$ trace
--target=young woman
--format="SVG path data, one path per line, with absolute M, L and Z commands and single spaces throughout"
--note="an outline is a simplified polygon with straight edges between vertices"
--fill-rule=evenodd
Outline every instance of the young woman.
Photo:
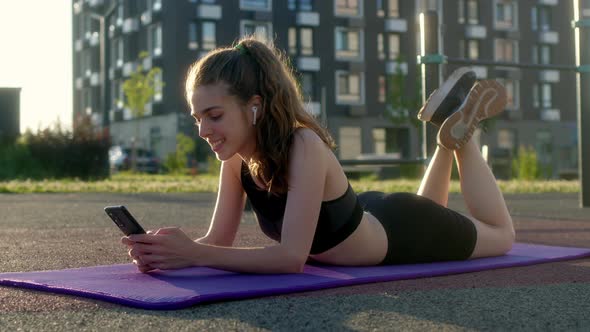
M 281 53 L 274 48 L 252 38 L 244 38 L 235 47 L 216 49 L 190 67 L 186 84 L 186 95 L 201 138 L 207 141 L 218 159 L 222 161 L 218 195 L 209 231 L 203 238 L 192 240 L 178 228 L 165 228 L 143 235 L 133 235 L 122 239 L 139 270 L 145 272 L 155 269 L 174 269 L 192 266 L 204 266 L 245 273 L 300 273 L 309 258 L 322 263 L 355 266 L 459 260 L 505 254 L 514 242 L 514 228 L 502 195 L 490 170 L 471 137 L 479 121 L 503 111 L 506 101 L 504 89 L 494 81 L 475 82 L 473 72 L 461 68 L 431 96 L 418 117 L 441 127 L 436 149 L 417 194 L 368 192 L 355 194 L 332 150 L 334 146 L 329 134 L 305 110 L 296 82 Z M 247 196 L 250 200 L 262 231 L 276 241 L 276 245 L 254 248 L 232 247 Z M 449 182 L 453 159 L 457 161 L 462 190 L 470 215 L 463 215 L 447 208 Z

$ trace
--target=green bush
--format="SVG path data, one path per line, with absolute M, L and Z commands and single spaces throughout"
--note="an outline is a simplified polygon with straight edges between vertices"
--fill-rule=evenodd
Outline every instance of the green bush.
M 208 170 L 208 174 L 214 175 L 218 175 L 220 174 L 221 166 L 221 161 L 217 159 L 217 158 L 213 156 L 209 156 L 207 159 Z
M 188 164 L 188 156 L 194 154 L 195 147 L 195 143 L 193 139 L 186 135 L 179 133 L 176 137 L 177 144 L 176 145 L 176 152 L 168 154 L 164 162 L 164 166 L 168 172 L 176 174 L 186 173 Z
M 536 152 L 534 148 L 528 147 L 520 146 L 518 152 L 517 157 L 513 159 L 512 164 L 512 169 L 513 177 L 520 180 L 532 180 L 540 178 L 540 170 Z
M 1 153 L 0 162 L 0 179 L 14 179 L 79 178 L 85 180 L 103 179 L 109 176 L 108 157 L 108 150 L 110 146 L 110 140 L 97 134 L 91 124 L 90 119 L 82 118 L 77 124 L 76 129 L 74 133 L 62 129 L 59 124 L 53 129 L 40 130 L 35 134 L 29 130 L 18 139 L 16 143 L 0 148 Z

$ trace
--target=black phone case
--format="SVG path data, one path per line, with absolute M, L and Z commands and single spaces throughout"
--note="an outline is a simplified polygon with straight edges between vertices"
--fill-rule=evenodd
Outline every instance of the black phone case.
M 120 205 L 122 206 L 108 206 L 104 208 L 104 209 L 107 214 L 125 235 L 138 234 L 145 234 L 146 232 L 126 208 L 127 207 Z

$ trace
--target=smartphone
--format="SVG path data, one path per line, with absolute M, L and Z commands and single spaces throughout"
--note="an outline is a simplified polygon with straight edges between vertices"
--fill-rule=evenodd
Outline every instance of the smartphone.
M 121 205 L 119 206 L 108 206 L 104 208 L 104 209 L 107 214 L 114 222 L 125 235 L 138 234 L 145 234 L 146 232 L 142 227 L 126 208 L 125 206 Z

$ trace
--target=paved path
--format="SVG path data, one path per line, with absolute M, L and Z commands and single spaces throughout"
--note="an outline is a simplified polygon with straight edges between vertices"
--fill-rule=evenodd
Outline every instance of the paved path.
M 322 331 L 375 330 L 382 331 L 403 330 L 590 330 L 590 259 L 579 260 L 448 276 L 362 285 L 281 296 L 203 305 L 176 311 L 144 311 L 93 300 L 4 287 L 0 287 L 0 331 L 33 330 L 94 330 L 125 331 L 130 329 L 163 330 L 302 330 Z M 163 225 L 179 225 L 195 238 L 207 230 L 214 200 L 212 194 L 30 194 L 22 195 L 0 194 L 0 272 L 55 269 L 127 262 L 126 252 L 118 242 L 120 235 L 101 209 L 107 204 L 126 204 L 147 229 Z M 563 194 L 507 195 L 506 199 L 514 217 L 519 241 L 558 245 L 590 247 L 590 209 L 579 209 L 577 195 Z M 240 245 L 262 245 L 271 243 L 260 234 L 251 214 L 246 213 L 239 233 Z M 450 207 L 464 210 L 460 195 L 452 195 Z

